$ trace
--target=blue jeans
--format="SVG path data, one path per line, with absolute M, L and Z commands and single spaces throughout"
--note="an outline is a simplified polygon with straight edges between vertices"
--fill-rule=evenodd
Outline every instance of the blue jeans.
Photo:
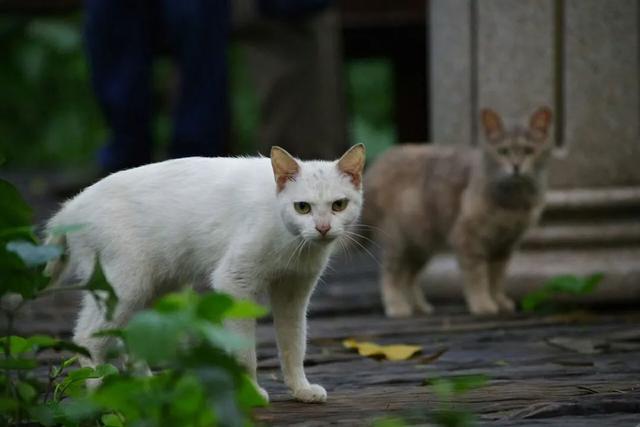
M 178 86 L 178 97 L 174 112 L 173 133 L 168 155 L 174 157 L 219 155 L 224 153 L 228 119 L 227 98 L 227 66 L 226 55 L 230 26 L 230 6 L 228 0 L 86 0 L 86 37 L 88 56 L 94 90 L 110 130 L 109 139 L 99 154 L 100 166 L 107 172 L 149 163 L 152 159 L 152 140 L 150 126 L 153 107 L 151 84 L 153 58 L 161 46 L 167 46 L 177 66 L 180 79 Z

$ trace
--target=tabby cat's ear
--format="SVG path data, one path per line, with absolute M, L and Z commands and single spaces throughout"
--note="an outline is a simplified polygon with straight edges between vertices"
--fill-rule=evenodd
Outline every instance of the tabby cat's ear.
M 481 120 L 486 139 L 490 142 L 496 142 L 500 140 L 504 137 L 504 130 L 500 116 L 492 109 L 481 109 Z
M 543 142 L 547 140 L 548 132 L 551 123 L 552 115 L 551 109 L 545 106 L 543 106 L 536 110 L 531 117 L 529 125 L 531 134 L 533 139 L 537 141 Z
M 300 172 L 300 166 L 293 156 L 290 155 L 287 151 L 282 148 L 277 146 L 272 146 L 270 154 L 271 162 L 277 187 L 277 191 L 279 192 L 283 190 L 287 182 L 295 180 L 295 176 Z
M 364 144 L 360 143 L 350 148 L 337 162 L 337 166 L 340 171 L 350 177 L 352 182 L 356 188 L 360 188 L 362 180 L 362 176 L 366 157 L 366 152 Z

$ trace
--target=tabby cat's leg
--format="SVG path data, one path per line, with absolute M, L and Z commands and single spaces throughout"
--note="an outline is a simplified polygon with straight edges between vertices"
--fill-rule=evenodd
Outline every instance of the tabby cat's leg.
M 489 271 L 490 289 L 492 297 L 499 307 L 500 311 L 507 312 L 514 312 L 516 307 L 515 302 L 506 295 L 504 291 L 504 279 L 505 273 L 509 260 L 508 258 L 501 258 L 503 259 L 491 260 L 489 263 Z
M 415 307 L 413 301 L 415 297 L 414 284 L 417 273 L 420 270 L 416 266 L 398 257 L 384 257 L 382 269 L 382 296 L 386 317 L 398 318 L 411 316 L 414 312 Z
M 482 315 L 498 314 L 499 308 L 491 295 L 489 281 L 489 268 L 488 263 L 485 259 L 458 253 L 458 261 L 462 272 L 465 298 L 469 311 L 473 314 Z
M 427 300 L 425 296 L 422 288 L 418 279 L 418 274 L 424 267 L 428 263 L 427 259 L 422 266 L 415 271 L 414 276 L 412 280 L 409 284 L 409 294 L 410 300 L 416 313 L 426 314 L 430 314 L 434 312 L 434 307 Z

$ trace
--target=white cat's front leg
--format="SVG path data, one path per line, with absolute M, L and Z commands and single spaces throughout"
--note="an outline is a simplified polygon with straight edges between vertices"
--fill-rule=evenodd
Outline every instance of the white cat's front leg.
M 245 367 L 256 388 L 266 401 L 269 402 L 269 396 L 267 391 L 259 386 L 257 379 L 257 365 L 255 331 L 256 327 L 256 323 L 255 319 L 228 319 L 224 323 L 227 330 L 238 336 L 245 338 L 250 344 L 247 348 L 240 350 L 235 353 L 237 359 L 240 364 Z M 250 284 L 244 281 L 233 280 L 229 280 L 229 276 L 222 270 L 217 270 L 213 276 L 213 286 L 216 291 L 222 292 L 230 295 L 235 298 L 248 300 L 256 302 L 257 287 Z
M 289 387 L 294 398 L 301 401 L 318 403 L 327 401 L 327 394 L 324 388 L 317 384 L 310 384 L 306 377 L 303 364 L 306 351 L 306 311 L 309 298 L 315 283 L 315 279 L 302 282 L 279 282 L 272 285 L 270 290 L 272 310 L 274 319 L 281 366 L 285 383 Z

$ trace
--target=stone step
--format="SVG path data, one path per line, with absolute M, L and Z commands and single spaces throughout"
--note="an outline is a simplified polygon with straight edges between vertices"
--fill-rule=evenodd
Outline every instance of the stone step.
M 619 246 L 640 245 L 640 220 L 638 221 L 626 221 L 614 222 L 608 221 L 585 223 L 579 222 L 575 223 L 543 224 L 530 230 L 527 234 L 523 243 L 524 248 L 578 247 L 597 246 Z
M 635 207 L 640 206 L 640 187 L 607 187 L 605 188 L 589 188 L 565 190 L 552 190 L 548 192 L 546 197 L 547 209 L 552 210 L 615 208 L 626 207 Z

